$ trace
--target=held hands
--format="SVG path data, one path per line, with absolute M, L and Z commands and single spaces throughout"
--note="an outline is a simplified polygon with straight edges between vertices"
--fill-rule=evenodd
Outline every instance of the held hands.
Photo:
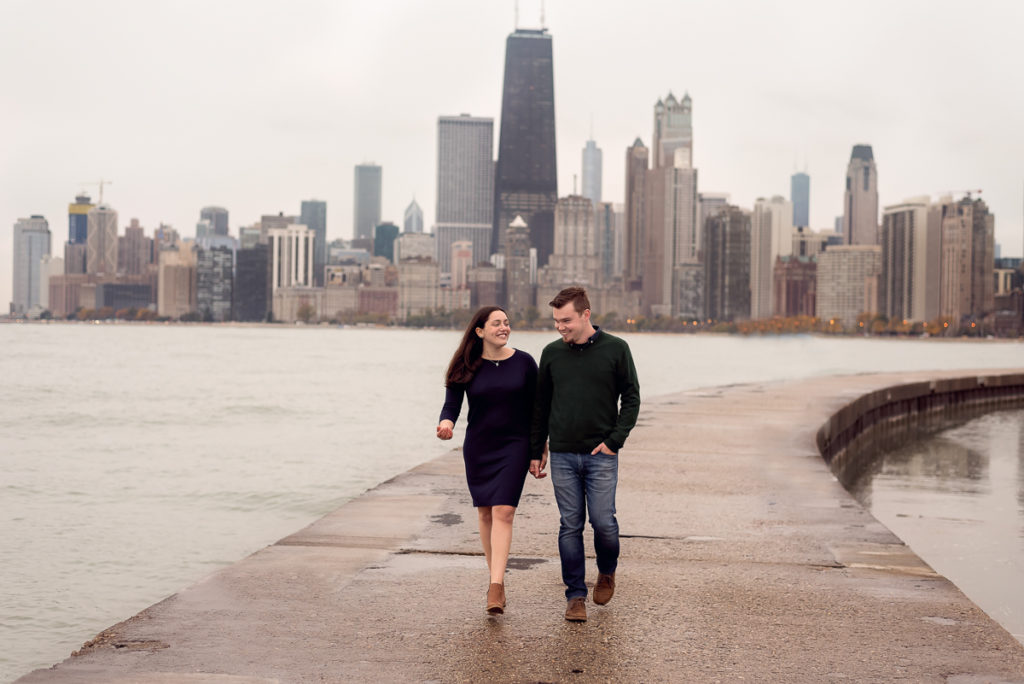
M 601 453 L 608 455 L 616 455 L 616 453 L 608 448 L 604 442 L 602 442 L 596 447 L 592 450 L 591 455 L 595 455 Z
M 548 458 L 548 446 L 545 442 L 541 460 L 531 460 L 529 471 L 536 479 L 542 479 L 547 477 L 547 473 L 543 472 L 547 464 Z
M 437 437 L 442 440 L 449 440 L 452 438 L 453 434 L 454 423 L 450 420 L 445 419 L 440 422 L 436 429 L 437 431 Z

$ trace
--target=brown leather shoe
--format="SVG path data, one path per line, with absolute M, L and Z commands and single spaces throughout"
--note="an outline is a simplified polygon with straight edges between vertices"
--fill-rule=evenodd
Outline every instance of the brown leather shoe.
M 487 601 L 486 612 L 493 614 L 503 614 L 506 603 L 504 588 L 503 584 L 497 583 L 490 583 L 487 595 Z
M 568 604 L 565 614 L 566 621 L 583 622 L 587 621 L 587 614 L 584 597 L 575 597 L 568 600 Z
M 615 578 L 614 573 L 609 575 L 599 573 L 598 578 L 593 591 L 593 600 L 595 604 L 602 605 L 607 604 L 614 595 L 615 583 Z

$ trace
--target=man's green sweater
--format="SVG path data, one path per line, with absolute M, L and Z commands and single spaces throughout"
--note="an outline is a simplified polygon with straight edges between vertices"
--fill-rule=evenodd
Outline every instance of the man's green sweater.
M 572 344 L 557 340 L 544 347 L 539 366 L 531 441 L 533 458 L 540 459 L 546 438 L 553 452 L 589 453 L 602 442 L 617 454 L 637 421 L 640 404 L 639 385 L 636 371 L 628 345 L 624 340 L 597 329 L 596 334 L 583 344 Z

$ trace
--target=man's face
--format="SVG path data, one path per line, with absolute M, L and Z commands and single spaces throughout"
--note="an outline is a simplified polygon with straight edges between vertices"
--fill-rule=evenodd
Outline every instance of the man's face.
M 563 341 L 581 344 L 587 340 L 589 328 L 590 309 L 585 309 L 581 315 L 576 311 L 573 303 L 569 302 L 561 308 L 553 308 L 553 317 L 556 329 L 562 337 Z

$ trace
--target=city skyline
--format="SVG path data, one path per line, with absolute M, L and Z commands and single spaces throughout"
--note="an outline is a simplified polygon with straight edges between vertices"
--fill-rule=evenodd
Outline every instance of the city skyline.
M 31 5 L 6 6 L 0 13 L 4 121 L 20 134 L 2 163 L 4 190 L 0 195 L 0 299 L 10 301 L 12 232 L 15 221 L 38 213 L 48 220 L 55 245 L 67 238 L 67 204 L 83 189 L 97 202 L 99 189 L 82 181 L 112 180 L 102 199 L 118 212 L 122 226 L 137 217 L 150 236 L 161 221 L 190 237 L 200 209 L 214 204 L 230 211 L 232 234 L 267 213 L 297 214 L 302 200 L 315 196 L 328 202 L 327 240 L 352 237 L 353 168 L 371 158 L 384 168 L 382 219 L 399 223 L 410 197 L 420 197 L 425 216 L 434 216 L 437 117 L 463 112 L 500 121 L 504 40 L 514 29 L 513 8 L 444 1 L 427 8 L 395 2 L 373 7 L 309 3 L 285 13 L 248 11 L 249 4 L 122 6 L 85 2 L 54 12 Z M 624 201 L 625 151 L 637 137 L 651 147 L 651 105 L 667 93 L 692 96 L 699 141 L 693 153 L 702 192 L 728 192 L 732 203 L 750 209 L 757 197 L 788 196 L 791 173 L 806 169 L 811 177 L 811 228 L 826 230 L 841 213 L 846 166 L 854 144 L 872 145 L 879 172 L 879 210 L 914 196 L 978 188 L 996 219 L 996 236 L 1004 256 L 1021 254 L 1021 185 L 1004 160 L 1024 144 L 1012 121 L 1022 108 L 1022 95 L 1002 82 L 1023 61 L 1010 47 L 1024 8 L 990 4 L 963 15 L 952 2 L 891 9 L 871 2 L 854 18 L 807 2 L 771 8 L 740 2 L 721 7 L 699 3 L 682 8 L 639 1 L 625 14 L 618 5 L 589 3 L 584 13 L 573 3 L 548 2 L 546 26 L 553 37 L 559 196 L 568 195 L 587 138 L 604 150 L 603 200 Z M 78 31 L 105 38 L 90 41 L 97 72 L 77 78 L 78 52 L 57 47 Z M 749 37 L 747 53 L 718 58 L 714 43 L 724 35 Z M 208 22 L 234 26 L 209 50 L 192 49 Z M 255 49 L 273 36 L 284 41 L 302 38 L 301 49 L 274 52 Z M 519 26 L 539 26 L 539 3 L 521 2 Z M 670 40 L 682 25 L 703 26 L 684 41 Z M 370 49 L 384 36 L 402 48 L 386 53 Z M 86 104 L 97 89 L 111 105 L 101 110 Z M 197 104 L 214 94 L 222 105 L 216 112 Z M 950 83 L 969 84 L 972 94 L 951 95 Z M 929 50 L 946 36 L 953 49 Z M 145 43 L 124 42 L 144 32 Z M 899 35 L 894 49 L 885 38 Z

